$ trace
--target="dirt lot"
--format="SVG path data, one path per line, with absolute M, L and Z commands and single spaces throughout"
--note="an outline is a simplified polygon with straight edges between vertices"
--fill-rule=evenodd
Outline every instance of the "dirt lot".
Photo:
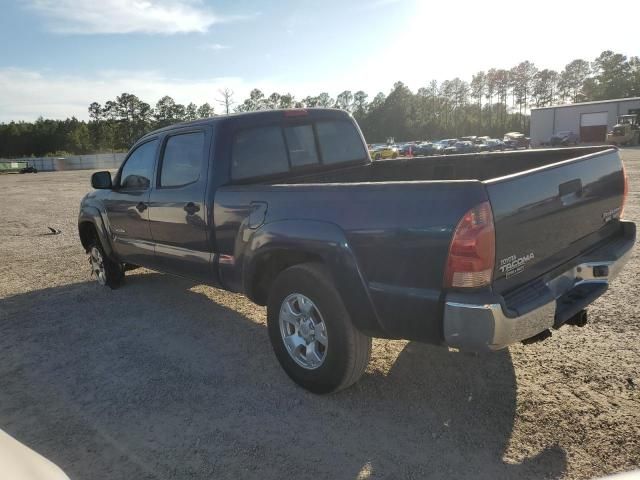
M 130 272 L 124 287 L 113 292 L 90 280 L 88 263 L 76 235 L 77 204 L 88 189 L 90 171 L 0 176 L 0 428 L 57 463 L 73 479 L 217 478 L 345 478 L 586 478 L 640 467 L 640 249 L 611 290 L 590 309 L 590 322 L 585 328 L 565 327 L 544 343 L 481 356 L 457 353 L 446 349 L 398 341 L 375 341 L 371 366 L 357 386 L 333 396 L 318 397 L 295 386 L 280 369 L 270 348 L 265 327 L 265 311 L 239 296 L 146 270 Z M 626 216 L 640 222 L 640 149 L 623 151 L 632 186 Z M 62 229 L 61 236 L 45 235 L 48 225 Z

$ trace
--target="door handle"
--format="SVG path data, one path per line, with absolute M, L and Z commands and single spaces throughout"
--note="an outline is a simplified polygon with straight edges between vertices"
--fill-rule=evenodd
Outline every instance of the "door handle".
M 184 210 L 188 213 L 186 214 L 192 215 L 199 211 L 200 209 L 200 207 L 192 202 L 188 202 L 184 207 Z
M 142 202 L 140 202 L 136 205 L 136 209 L 141 213 L 145 211 L 148 208 L 146 204 Z

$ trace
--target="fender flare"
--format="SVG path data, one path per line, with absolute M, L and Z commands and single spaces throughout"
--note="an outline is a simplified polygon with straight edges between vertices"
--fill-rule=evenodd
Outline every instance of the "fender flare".
M 105 254 L 113 259 L 116 257 L 109 239 L 109 235 L 101 214 L 98 208 L 93 206 L 82 206 L 78 218 L 78 226 L 80 232 L 80 225 L 83 223 L 90 223 L 94 226 L 101 244 L 104 249 Z
M 245 294 L 252 299 L 252 283 L 258 264 L 265 255 L 273 251 L 287 251 L 311 254 L 320 258 L 329 271 L 333 281 L 355 326 L 364 333 L 379 336 L 384 331 L 367 288 L 367 283 L 359 267 L 355 256 L 341 228 L 333 223 L 311 220 L 282 220 L 263 225 L 253 233 L 241 254 L 242 282 Z

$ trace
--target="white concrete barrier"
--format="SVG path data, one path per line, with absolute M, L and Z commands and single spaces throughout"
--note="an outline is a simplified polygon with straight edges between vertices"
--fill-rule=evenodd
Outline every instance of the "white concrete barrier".
M 0 163 L 25 163 L 36 168 L 39 171 L 81 170 L 86 169 L 118 169 L 125 157 L 127 153 L 107 153 L 105 154 L 82 155 L 65 157 L 33 157 L 8 160 L 0 159 Z

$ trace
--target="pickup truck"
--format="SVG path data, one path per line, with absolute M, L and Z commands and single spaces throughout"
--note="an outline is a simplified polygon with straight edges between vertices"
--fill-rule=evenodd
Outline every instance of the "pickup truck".
M 615 147 L 606 146 L 468 154 L 371 162 L 360 128 L 348 113 L 331 109 L 292 109 L 228 115 L 171 126 L 147 134 L 133 146 L 114 178 L 106 171 L 92 174 L 93 190 L 82 199 L 79 216 L 79 236 L 98 282 L 112 288 L 119 286 L 127 269 L 139 266 L 190 278 L 244 295 L 257 304 L 267 306 L 267 330 L 277 359 L 293 381 L 315 393 L 329 393 L 353 384 L 363 374 L 370 357 L 372 337 L 412 340 L 472 351 L 493 351 L 514 343 L 539 341 L 564 324 L 582 325 L 586 320 L 585 307 L 604 293 L 629 256 L 635 239 L 635 224 L 622 219 L 627 186 L 623 164 Z

